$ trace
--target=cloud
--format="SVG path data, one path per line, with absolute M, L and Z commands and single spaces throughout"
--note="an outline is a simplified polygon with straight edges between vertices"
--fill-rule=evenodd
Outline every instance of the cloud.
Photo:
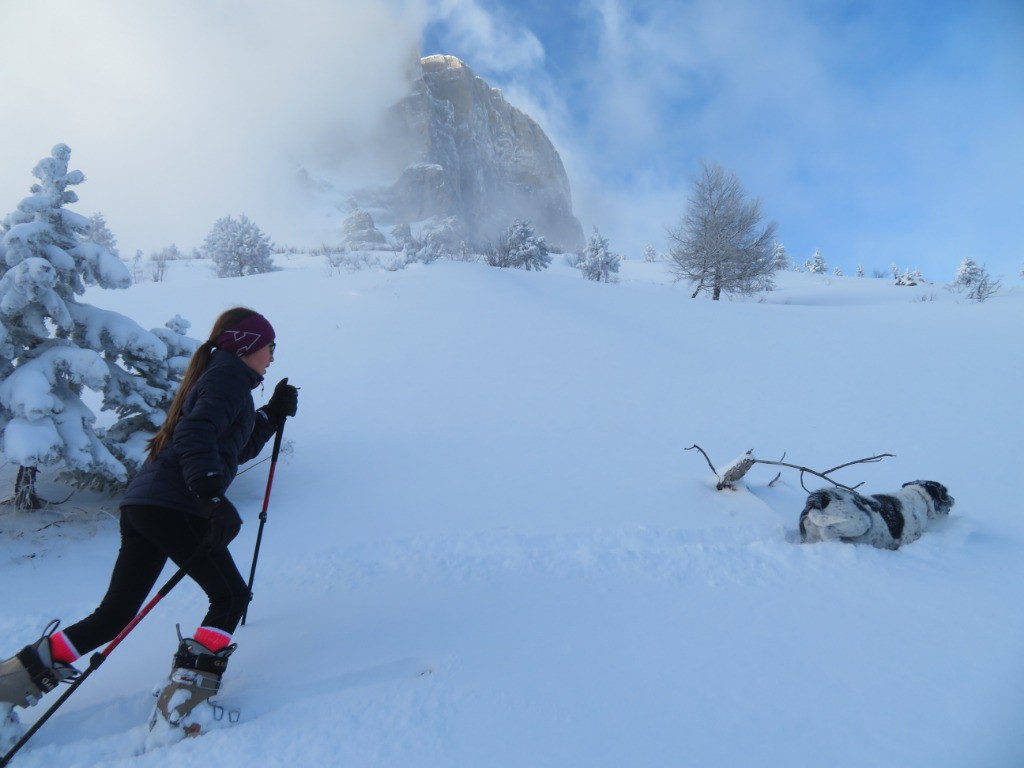
M 271 0 L 157 1 L 140 3 L 130 0 L 36 0 L 32 3 L 5 4 L 5 44 L 0 49 L 0 71 L 18 73 L 5 82 L 5 136 L 0 153 L 0 210 L 11 210 L 28 191 L 31 167 L 59 141 L 72 147 L 72 166 L 84 170 L 89 180 L 78 188 L 81 212 L 103 211 L 122 248 L 158 249 L 173 240 L 186 247 L 197 244 L 217 217 L 245 212 L 278 242 L 325 221 L 297 215 L 305 202 L 292 184 L 295 168 L 330 151 L 336 173 L 353 179 L 370 170 L 353 163 L 382 110 L 406 93 L 423 21 L 414 4 L 313 1 L 285 5 Z
M 545 53 L 542 45 L 534 33 L 527 28 L 512 22 L 510 15 L 499 6 L 485 8 L 476 0 L 435 0 L 421 6 L 430 17 L 431 23 L 443 25 L 445 29 L 444 36 L 471 66 L 493 72 L 504 72 L 521 68 L 531 68 L 543 62 Z M 424 51 L 425 54 L 438 53 L 450 53 L 450 51 Z

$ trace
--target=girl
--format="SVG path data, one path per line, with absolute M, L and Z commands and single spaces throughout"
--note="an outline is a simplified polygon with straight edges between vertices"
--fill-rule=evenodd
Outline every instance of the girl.
M 129 484 L 120 507 L 121 544 L 106 595 L 93 614 L 61 631 L 54 620 L 39 639 L 0 665 L 0 727 L 18 722 L 12 707 L 34 705 L 45 693 L 79 673 L 71 664 L 83 654 L 112 640 L 135 617 L 169 557 L 203 589 L 209 599 L 209 610 L 192 638 L 180 638 L 170 677 L 158 698 L 157 711 L 172 726 L 183 726 L 191 710 L 217 693 L 228 659 L 236 647 L 231 638 L 249 600 L 248 588 L 226 547 L 239 531 L 241 520 L 235 507 L 224 495 L 240 464 L 256 456 L 270 437 L 297 408 L 297 389 L 282 379 L 266 406 L 255 411 L 251 391 L 262 382 L 276 347 L 274 330 L 263 316 L 248 308 L 234 308 L 220 315 L 209 336 L 192 357 L 161 429 L 149 442 L 149 458 Z

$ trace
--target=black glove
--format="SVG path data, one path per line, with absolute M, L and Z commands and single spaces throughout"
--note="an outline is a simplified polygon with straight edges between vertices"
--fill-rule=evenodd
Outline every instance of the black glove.
M 223 495 L 224 491 L 223 477 L 219 474 L 211 474 L 194 479 L 190 487 L 192 491 L 199 499 L 204 512 L 210 520 L 209 530 L 206 541 L 211 550 L 225 549 L 238 534 L 242 521 L 234 505 Z
M 297 411 L 298 390 L 295 386 L 289 385 L 287 376 L 277 384 L 269 401 L 262 409 L 271 423 L 278 427 L 282 425 L 286 417 L 294 417 Z
M 209 532 L 206 541 L 212 551 L 226 549 L 228 545 L 239 533 L 242 521 L 234 505 L 225 497 L 220 496 L 213 499 L 203 500 L 203 504 L 210 518 Z
M 191 491 L 200 499 L 204 500 L 208 500 L 224 495 L 225 485 L 222 475 L 215 473 L 195 478 L 189 486 Z

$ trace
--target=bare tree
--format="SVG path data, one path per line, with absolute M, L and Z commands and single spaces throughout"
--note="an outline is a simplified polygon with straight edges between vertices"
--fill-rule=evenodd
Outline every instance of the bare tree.
M 704 163 L 685 212 L 677 226 L 668 231 L 670 267 L 677 280 L 689 280 L 694 286 L 693 299 L 703 290 L 709 290 L 717 301 L 723 292 L 747 295 L 763 290 L 770 290 L 773 285 L 775 222 L 761 226 L 761 208 L 759 200 L 748 200 L 738 178 L 715 164 Z

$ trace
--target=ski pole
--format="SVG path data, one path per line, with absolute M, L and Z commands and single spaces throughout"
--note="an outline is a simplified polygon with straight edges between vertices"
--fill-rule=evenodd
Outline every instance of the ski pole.
M 276 432 L 264 500 L 261 512 L 259 516 L 259 524 L 255 546 L 248 583 L 249 603 L 246 604 L 240 623 L 245 626 L 248 610 L 248 606 L 252 599 L 252 591 L 264 526 L 267 519 L 267 512 L 272 485 L 283 436 L 284 420 Z
M 190 561 L 180 567 L 174 574 L 158 591 L 154 596 L 105 648 L 91 655 L 88 667 L 76 678 L 58 699 L 26 732 L 0 760 L 0 768 L 4 768 L 21 748 L 74 692 L 107 658 L 110 654 L 162 599 L 182 580 L 191 561 L 190 557 Z

